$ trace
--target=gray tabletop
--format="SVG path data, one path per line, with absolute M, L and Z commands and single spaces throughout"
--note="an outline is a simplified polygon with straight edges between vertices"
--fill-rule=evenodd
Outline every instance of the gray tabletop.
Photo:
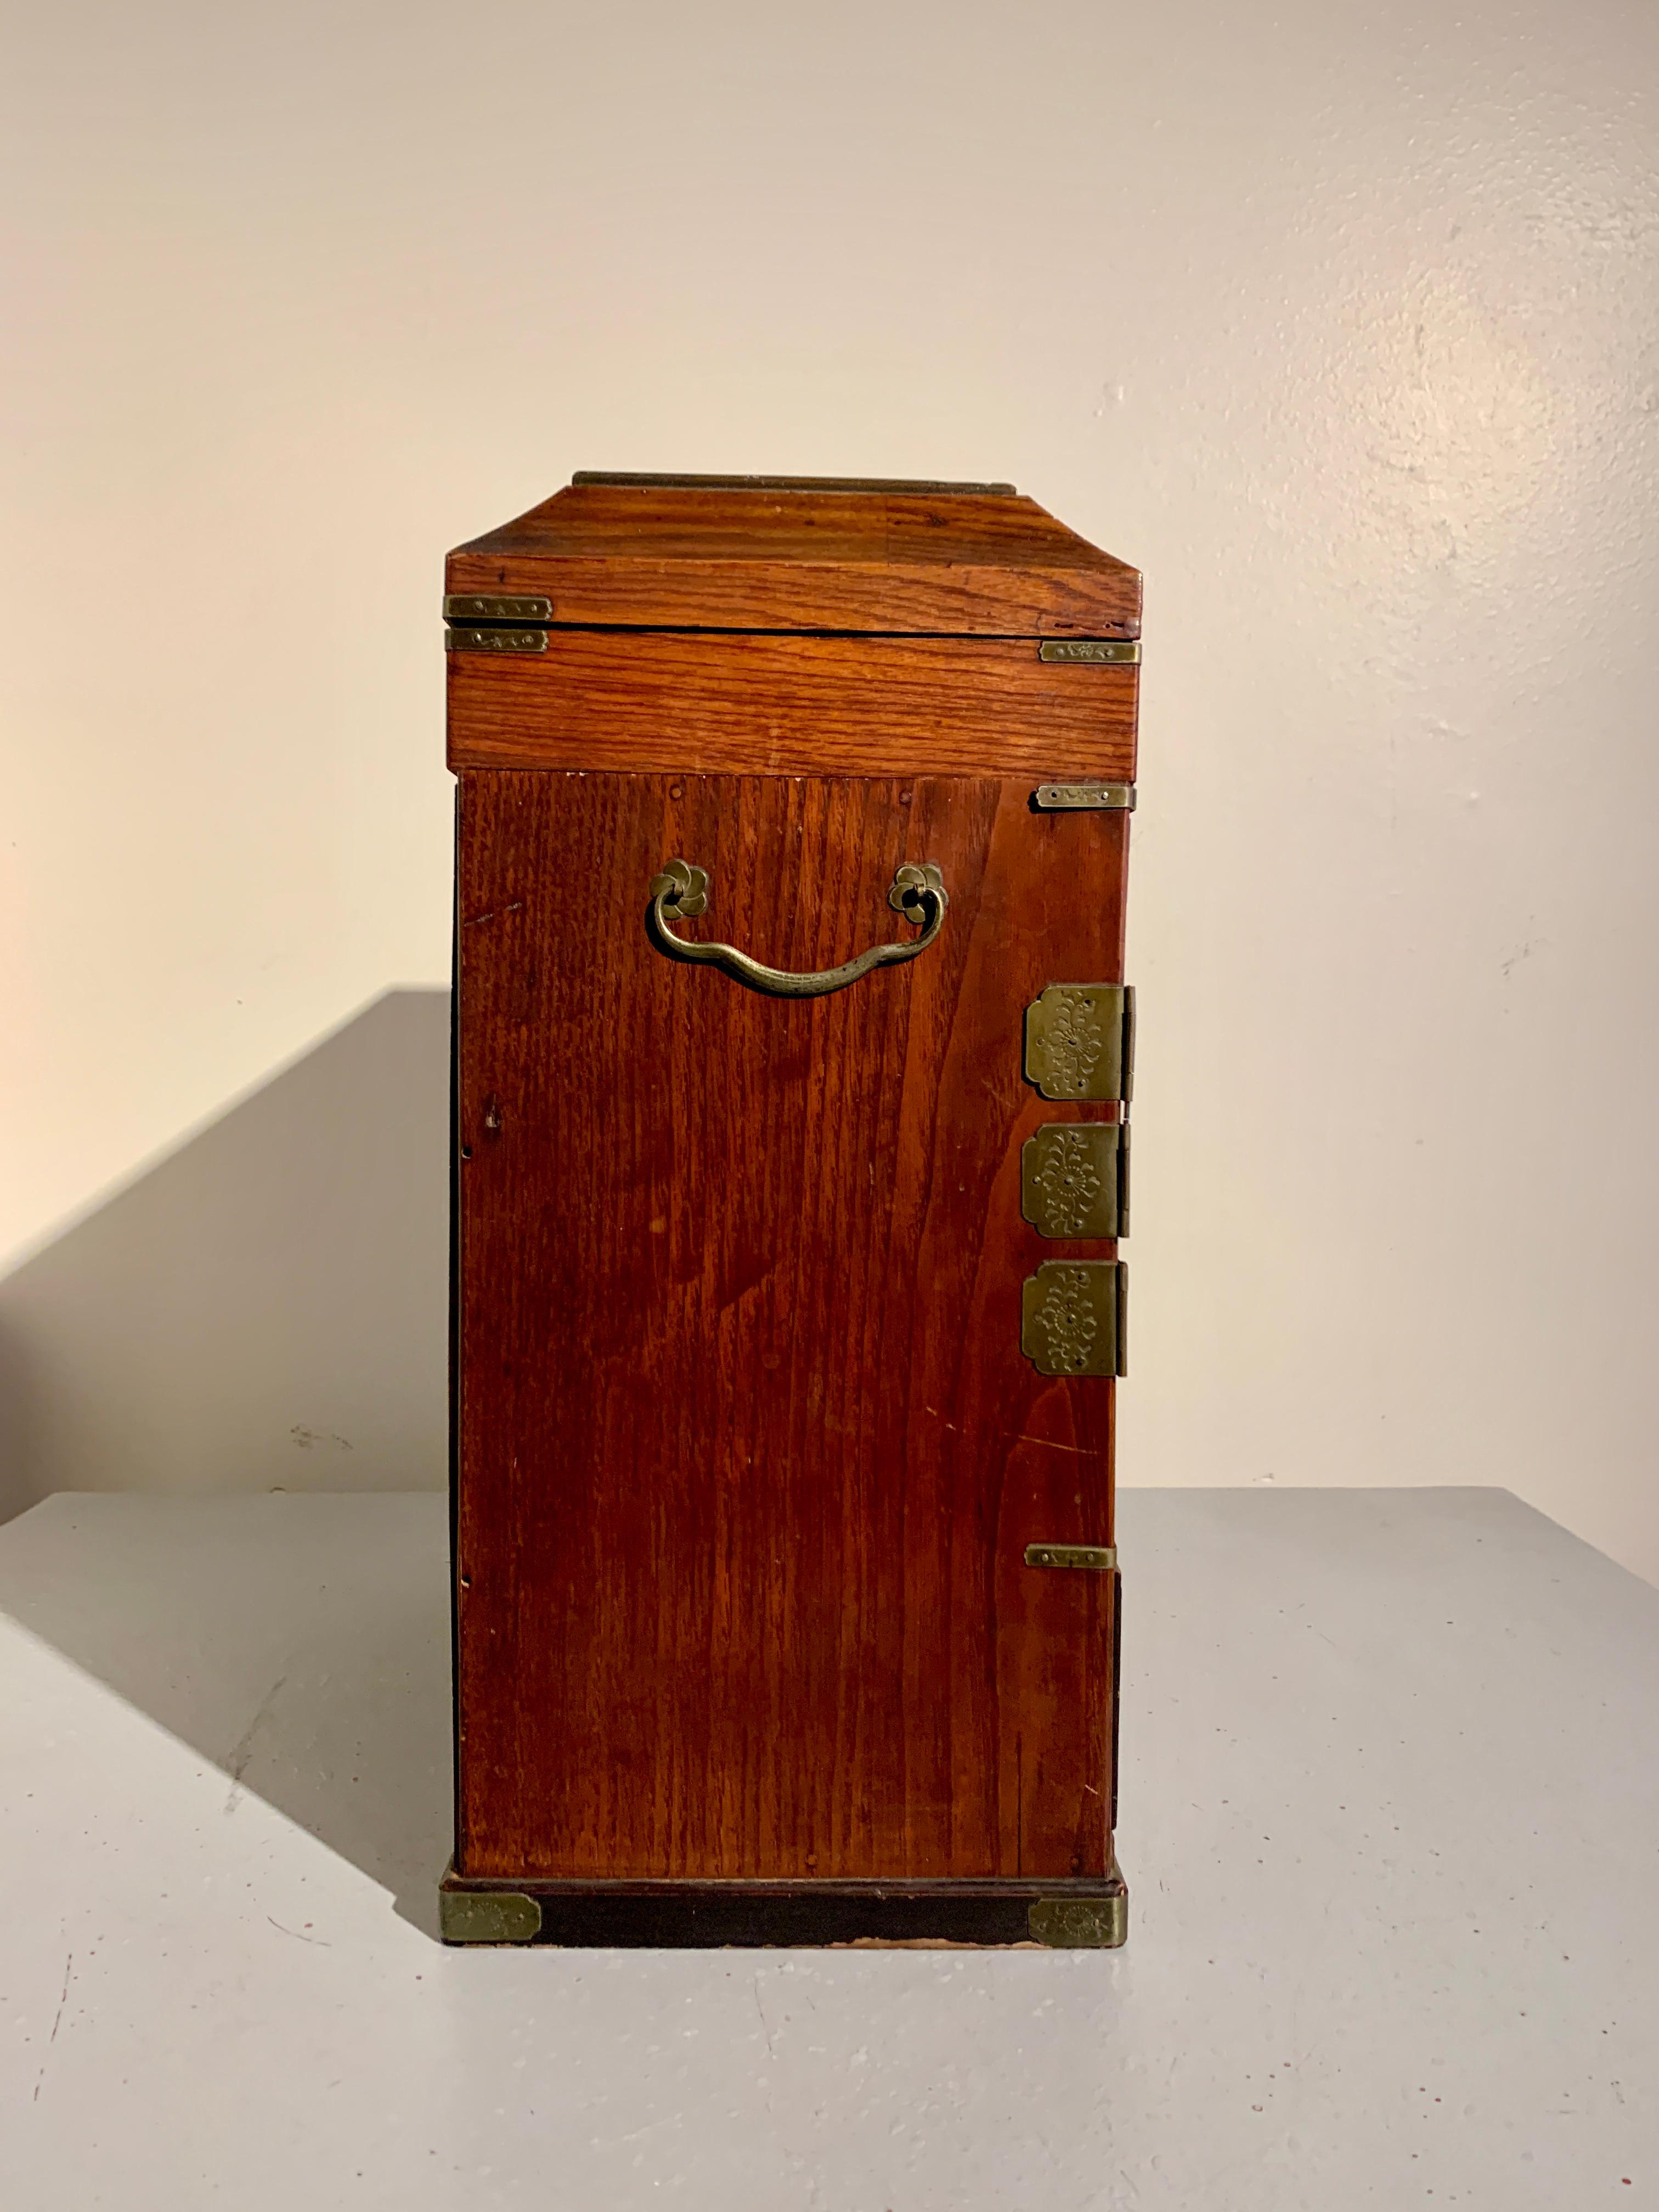
M 357 2207 L 684 2207 L 837 2212 L 1102 2208 L 1589 2207 L 1659 2202 L 1659 1594 L 1500 1491 L 1130 1491 L 1121 1503 L 1126 1620 L 1121 1854 L 1133 1898 L 1124 1952 L 455 1953 L 433 1942 L 433 1887 L 447 1853 L 446 1504 L 437 1496 L 56 1497 L 0 1531 L 0 1808 L 7 1905 L 0 2000 L 0 2201 L 30 2212 Z

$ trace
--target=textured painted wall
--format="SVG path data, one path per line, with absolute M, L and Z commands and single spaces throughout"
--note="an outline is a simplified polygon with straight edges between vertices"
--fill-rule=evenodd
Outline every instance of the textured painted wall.
M 1659 494 L 1659 15 L 1645 3 L 1292 6 L 694 8 L 497 5 L 476 22 L 436 5 L 113 8 L 20 19 L 5 75 L 3 735 L 12 755 L 0 870 L 9 979 L 1 1247 L 25 1255 L 386 986 L 446 974 L 448 787 L 441 763 L 438 556 L 586 465 L 1009 477 L 1149 574 L 1144 759 L 1131 954 L 1143 995 L 1133 1379 L 1125 1398 L 1124 1476 L 1146 1482 L 1499 1481 L 1656 1573 L 1654 1097 L 1656 494 Z M 246 1402 L 246 1470 L 234 1466 L 235 1404 L 211 1462 L 179 1448 L 179 1482 L 270 1481 L 264 1424 L 304 1427 L 339 1377 L 299 1369 Z M 77 1418 L 76 1480 L 163 1479 L 165 1453 L 123 1462 L 124 1385 Z M 82 1372 L 24 1297 L 13 1328 L 36 1374 Z

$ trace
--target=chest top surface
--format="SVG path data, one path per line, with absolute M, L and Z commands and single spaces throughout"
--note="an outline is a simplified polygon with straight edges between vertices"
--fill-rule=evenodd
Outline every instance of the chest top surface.
M 520 517 L 459 548 L 447 557 L 447 592 L 542 597 L 552 623 L 625 628 L 958 635 L 1138 637 L 1142 579 L 1135 569 L 1093 546 L 1010 485 L 787 478 L 577 474 L 570 484 Z

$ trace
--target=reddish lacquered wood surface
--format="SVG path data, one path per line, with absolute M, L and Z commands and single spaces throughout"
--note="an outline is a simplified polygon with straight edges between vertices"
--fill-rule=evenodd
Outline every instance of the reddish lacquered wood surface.
M 450 554 L 446 591 L 546 595 L 556 623 L 743 630 L 902 631 L 947 635 L 1139 635 L 1140 575 L 1089 544 L 1027 497 L 921 488 L 858 491 L 808 483 L 793 489 L 690 480 L 674 483 L 574 483 L 516 520 Z
M 888 775 L 911 763 L 935 773 L 1028 776 L 1031 781 L 1133 779 L 1139 668 L 1042 662 L 1034 639 L 863 638 L 552 629 L 544 652 L 518 654 L 449 653 L 449 763 L 454 768 L 608 768 L 643 771 L 850 775 Z
M 1019 1145 L 1040 1123 L 1112 1113 L 1040 1101 L 1021 1075 L 1023 1011 L 1048 981 L 1121 976 L 1125 817 L 1032 812 L 1029 778 L 830 779 L 469 771 L 463 776 L 460 854 L 460 1339 L 458 1511 L 459 1871 L 465 1875 L 845 1879 L 1097 1875 L 1109 1863 L 1111 1576 L 1026 1568 L 1028 1542 L 1110 1542 L 1112 1384 L 1040 1377 L 1019 1351 L 1020 1283 L 1045 1258 L 1112 1255 L 1114 1247 L 1046 1243 L 1019 1218 Z M 907 927 L 884 900 L 901 860 L 937 861 L 952 898 L 943 935 L 927 954 L 824 1000 L 775 1000 L 657 951 L 645 932 L 648 878 L 676 854 L 712 871 L 711 907 L 686 933 L 729 939 L 776 966 L 824 968 Z

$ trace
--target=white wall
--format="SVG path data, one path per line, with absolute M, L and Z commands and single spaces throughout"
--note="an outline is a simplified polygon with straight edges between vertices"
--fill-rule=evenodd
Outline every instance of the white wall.
M 1133 1352 L 1121 1471 L 1133 1482 L 1504 1482 L 1632 1564 L 1659 1574 L 1655 1147 L 1655 513 L 1659 428 L 1659 16 L 1648 0 L 1245 7 L 621 5 L 95 5 L 16 14 L 0 99 L 4 221 L 3 928 L 9 961 L 0 1245 L 21 1259 L 388 986 L 447 975 L 449 790 L 441 757 L 440 555 L 589 465 L 1011 477 L 1149 577 L 1144 745 L 1131 942 L 1142 998 Z M 341 1382 L 325 1342 L 263 1382 L 252 1332 L 211 1449 L 191 1443 L 187 1328 L 137 1413 L 118 1316 L 143 1304 L 143 1249 L 192 1264 L 185 1229 L 169 1243 L 118 1237 L 124 1288 L 87 1333 L 50 1254 L 12 1280 L 17 1366 L 76 1396 L 74 1452 L 36 1456 L 18 1481 L 271 1483 L 271 1447 Z M 441 1356 L 435 1306 L 378 1355 L 386 1378 Z M 309 1451 L 303 1480 L 350 1480 Z

